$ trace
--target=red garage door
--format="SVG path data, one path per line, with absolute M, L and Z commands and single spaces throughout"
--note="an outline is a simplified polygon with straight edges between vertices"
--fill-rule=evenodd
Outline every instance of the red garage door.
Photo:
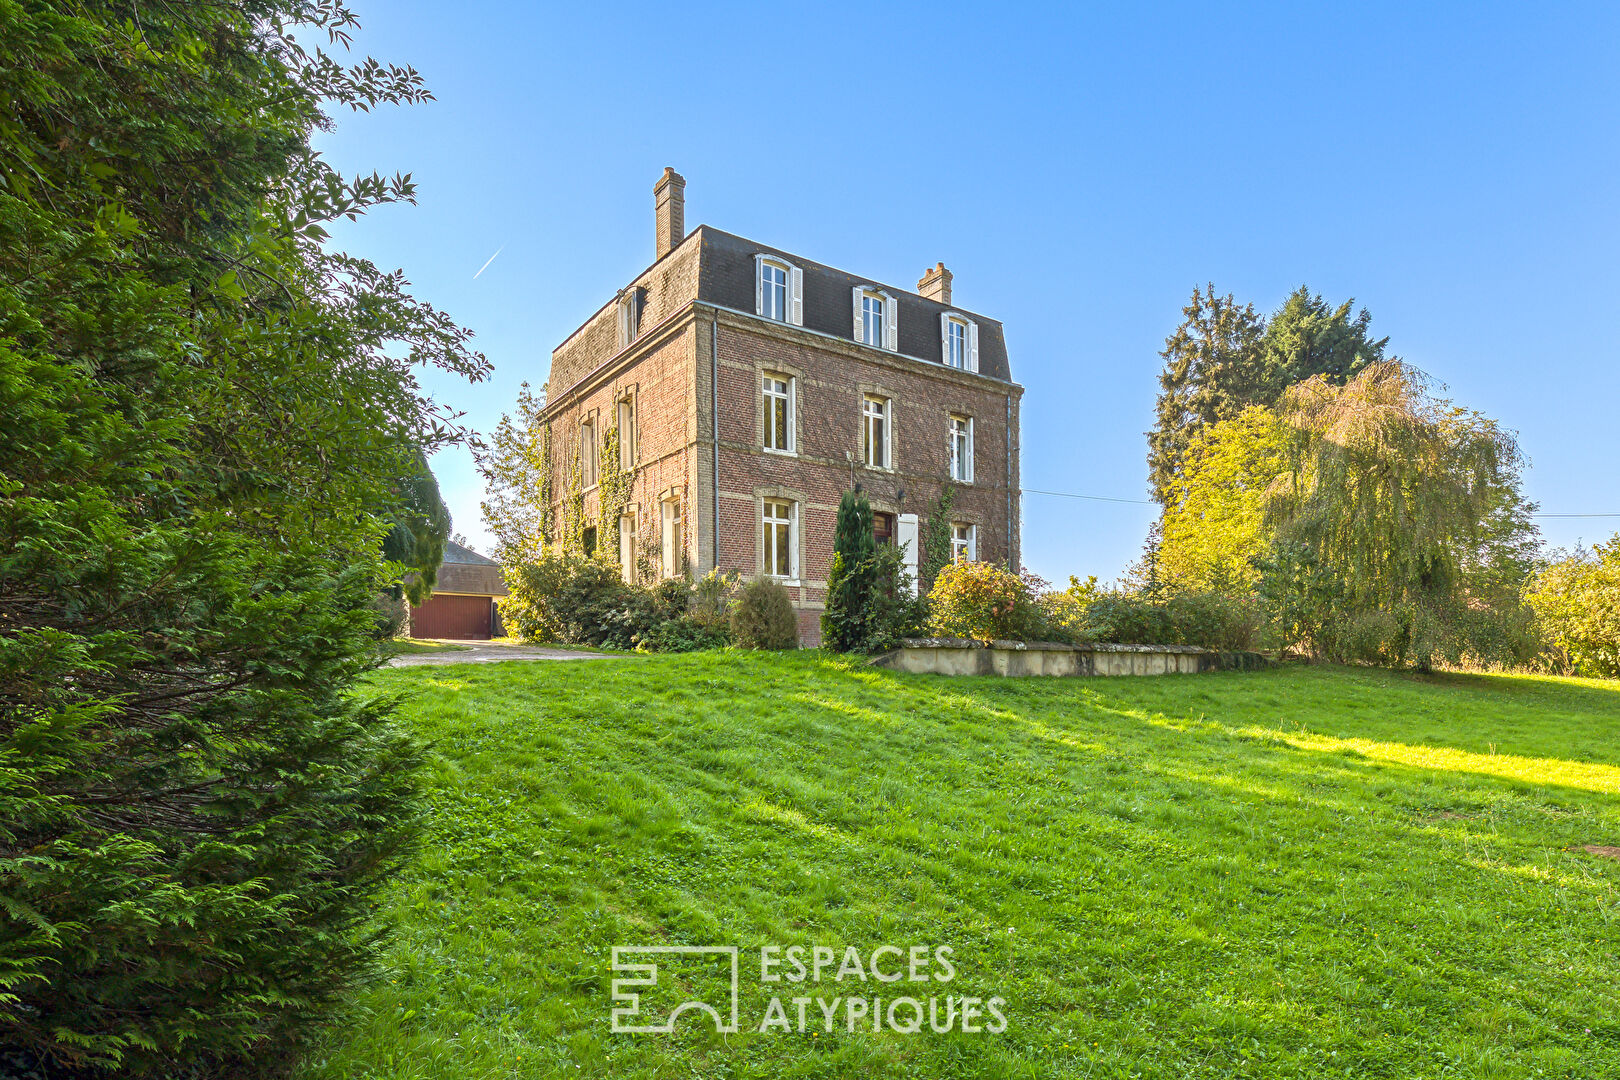
M 475 596 L 436 594 L 429 597 L 423 604 L 412 609 L 411 618 L 411 636 L 418 638 L 489 639 L 491 635 L 492 598 L 488 596 Z

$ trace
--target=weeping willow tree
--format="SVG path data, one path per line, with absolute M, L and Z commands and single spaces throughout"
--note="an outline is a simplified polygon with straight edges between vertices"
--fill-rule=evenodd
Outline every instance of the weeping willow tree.
M 1429 667 L 1437 662 L 1518 660 L 1531 648 L 1518 592 L 1533 553 L 1535 533 L 1519 489 L 1523 459 L 1514 437 L 1494 420 L 1431 395 L 1424 374 L 1399 361 L 1383 361 L 1370 367 L 1341 387 L 1319 375 L 1290 388 L 1275 409 L 1285 430 L 1284 471 L 1268 492 L 1265 510 L 1272 536 L 1265 586 L 1287 643 L 1303 645 L 1320 656 Z

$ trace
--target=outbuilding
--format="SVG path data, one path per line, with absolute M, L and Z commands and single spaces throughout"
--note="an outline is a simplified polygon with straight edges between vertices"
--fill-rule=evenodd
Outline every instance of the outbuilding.
M 445 555 L 437 573 L 437 581 L 431 596 L 410 611 L 410 637 L 417 638 L 484 640 L 503 635 L 496 599 L 507 595 L 499 563 L 451 540 L 446 545 Z

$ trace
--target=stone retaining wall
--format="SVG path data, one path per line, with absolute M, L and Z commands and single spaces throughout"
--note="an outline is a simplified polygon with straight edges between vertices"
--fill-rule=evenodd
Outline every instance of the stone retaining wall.
M 1056 676 L 1092 676 L 1189 674 L 1217 670 L 1254 670 L 1269 664 L 1260 654 L 1249 652 L 1219 652 L 1191 646 L 1163 645 L 1097 644 L 1077 646 L 1038 642 L 992 641 L 989 645 L 964 638 L 905 639 L 900 648 L 873 658 L 872 664 L 900 671 L 949 675 Z

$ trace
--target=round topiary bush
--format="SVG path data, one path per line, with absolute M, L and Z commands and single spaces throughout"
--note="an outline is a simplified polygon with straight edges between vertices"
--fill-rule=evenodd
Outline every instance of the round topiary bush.
M 797 616 L 787 591 L 779 582 L 768 578 L 756 578 L 745 585 L 731 605 L 730 624 L 735 643 L 741 648 L 776 650 L 797 648 L 798 644 Z

